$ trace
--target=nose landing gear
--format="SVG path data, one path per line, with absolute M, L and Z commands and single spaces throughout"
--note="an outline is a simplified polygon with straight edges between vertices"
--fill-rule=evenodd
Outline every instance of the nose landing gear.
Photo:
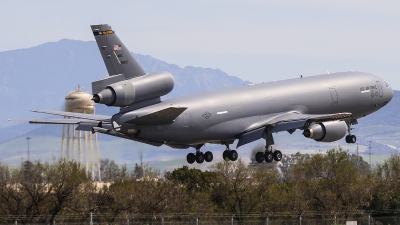
M 351 135 L 351 129 L 352 131 L 351 125 L 353 124 L 357 124 L 357 123 L 356 119 L 355 121 L 346 121 L 346 122 L 348 129 L 348 136 L 347 134 L 345 141 L 346 139 L 346 143 L 356 143 L 357 139 L 355 135 Z

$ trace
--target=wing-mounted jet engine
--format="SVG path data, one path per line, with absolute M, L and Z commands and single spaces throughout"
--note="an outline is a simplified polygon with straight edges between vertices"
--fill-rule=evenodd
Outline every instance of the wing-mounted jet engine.
M 348 127 L 345 121 L 329 121 L 327 122 L 323 122 L 315 123 L 310 126 L 306 129 L 304 130 L 303 134 L 305 137 L 313 139 L 320 142 L 331 142 L 336 141 L 342 139 L 345 135 L 347 131 Z

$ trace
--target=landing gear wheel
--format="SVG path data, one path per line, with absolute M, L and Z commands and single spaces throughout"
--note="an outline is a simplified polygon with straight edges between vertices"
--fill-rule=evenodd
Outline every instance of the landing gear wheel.
M 265 160 L 267 163 L 271 163 L 272 162 L 274 158 L 273 159 L 273 154 L 270 152 L 266 152 L 265 155 Z
M 255 156 L 255 158 L 258 163 L 262 163 L 265 159 L 265 157 L 263 153 L 261 152 L 257 152 Z
M 196 154 L 195 159 L 196 157 L 196 162 L 200 164 L 204 162 L 205 158 L 203 153 L 201 152 L 200 152 Z
M 282 159 L 282 155 L 281 151 L 277 150 L 273 153 L 273 159 L 276 161 L 281 161 Z
M 357 139 L 355 135 L 347 135 L 346 138 L 346 142 L 349 143 L 355 143 Z
M 229 159 L 232 161 L 236 161 L 238 157 L 238 154 L 236 150 L 231 150 L 229 153 Z
M 356 143 L 357 139 L 355 135 L 350 135 L 349 141 L 351 142 L 349 143 Z
M 213 160 L 213 156 L 212 152 L 208 151 L 206 152 L 205 152 L 204 156 L 204 160 L 207 162 L 211 162 Z
M 190 152 L 187 156 L 187 161 L 189 164 L 193 164 L 196 160 L 196 158 L 195 154 L 191 153 Z
M 225 161 L 229 161 L 230 160 L 229 155 L 229 150 L 225 150 L 223 153 L 223 158 Z

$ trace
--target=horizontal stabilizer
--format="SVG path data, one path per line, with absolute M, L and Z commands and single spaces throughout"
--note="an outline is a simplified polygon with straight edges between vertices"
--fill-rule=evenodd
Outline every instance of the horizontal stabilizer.
M 129 123 L 139 125 L 159 125 L 172 123 L 179 115 L 187 109 L 186 107 L 183 108 L 179 107 L 171 107 L 158 111 L 142 116 L 136 118 L 126 122 Z
M 111 118 L 111 116 L 101 115 L 88 114 L 80 113 L 67 112 L 63 111 L 44 110 L 30 110 L 33 112 L 48 114 L 62 116 L 70 117 L 96 121 L 101 122 L 99 121 L 106 122 L 110 122 Z
M 28 121 L 30 122 L 28 123 L 35 124 L 79 124 L 83 122 L 92 122 L 92 123 L 94 122 L 89 120 L 73 119 L 32 119 Z

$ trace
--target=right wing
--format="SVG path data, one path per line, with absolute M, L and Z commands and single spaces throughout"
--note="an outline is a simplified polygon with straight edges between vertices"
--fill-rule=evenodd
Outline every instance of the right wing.
M 252 125 L 247 129 L 243 132 L 237 135 L 239 141 L 236 148 L 259 139 L 263 137 L 263 135 L 266 131 L 270 134 L 276 132 L 287 131 L 291 132 L 297 129 L 301 129 L 305 127 L 314 122 L 320 122 L 340 120 L 350 119 L 352 115 L 351 113 L 322 114 L 303 114 L 296 111 L 290 111 L 275 116 L 264 121 L 261 121 L 257 123 Z

